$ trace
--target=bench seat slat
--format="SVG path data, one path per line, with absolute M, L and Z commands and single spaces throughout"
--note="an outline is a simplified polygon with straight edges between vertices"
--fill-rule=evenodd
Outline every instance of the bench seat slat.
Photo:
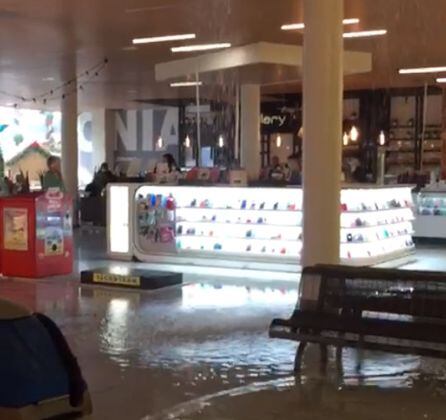
M 293 329 L 300 329 L 322 331 L 328 330 L 343 333 L 351 333 L 365 335 L 370 335 L 380 337 L 390 337 L 395 339 L 424 341 L 438 343 L 446 343 L 446 324 L 434 324 L 421 320 L 414 319 L 407 321 L 388 319 L 345 316 L 341 315 L 320 313 L 299 311 L 295 311 L 293 316 L 289 321 L 279 320 L 273 320 L 273 326 L 276 325 Z

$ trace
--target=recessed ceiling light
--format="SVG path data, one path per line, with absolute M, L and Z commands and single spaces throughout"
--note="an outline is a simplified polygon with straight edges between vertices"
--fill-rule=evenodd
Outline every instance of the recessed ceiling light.
M 436 81 L 438 83 L 446 83 L 446 78 L 437 78 Z
M 46 77 L 42 79 L 44 81 L 51 82 L 55 80 L 55 78 L 53 77 Z
M 163 42 L 176 41 L 194 39 L 196 38 L 196 34 L 179 34 L 177 35 L 171 35 L 152 37 L 141 38 L 137 38 L 133 39 L 132 43 L 135 44 L 139 44 L 156 43 Z
M 281 26 L 281 29 L 285 31 L 297 30 L 301 30 L 305 28 L 305 24 L 303 23 L 296 23 L 292 24 L 286 24 Z M 357 18 L 349 18 L 343 20 L 343 24 L 345 25 L 349 25 L 358 24 L 361 20 Z
M 385 29 L 379 29 L 377 30 L 370 30 L 364 31 L 350 32 L 344 33 L 343 36 L 345 38 L 359 38 L 368 37 L 381 36 L 387 34 L 387 30 Z
M 198 86 L 202 86 L 203 82 L 201 81 L 192 81 L 188 82 L 176 82 L 170 83 L 170 86 L 173 87 L 189 87 Z
M 219 49 L 230 48 L 232 44 L 228 43 L 217 43 L 213 44 L 191 45 L 170 48 L 173 53 L 183 52 L 204 51 L 208 50 Z
M 417 74 L 430 73 L 434 73 L 445 72 L 446 70 L 446 66 L 442 66 L 438 67 L 430 67 L 410 68 L 405 68 L 399 69 L 399 74 Z

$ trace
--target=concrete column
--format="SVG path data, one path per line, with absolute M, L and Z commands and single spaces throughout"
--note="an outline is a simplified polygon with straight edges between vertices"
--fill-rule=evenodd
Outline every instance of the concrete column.
M 242 85 L 240 97 L 241 105 L 241 119 L 240 123 L 241 131 L 241 166 L 245 168 L 247 172 L 249 180 L 255 180 L 259 177 L 261 166 L 261 158 L 260 154 L 261 150 L 260 137 L 260 86 L 256 85 Z
M 304 20 L 305 24 L 304 45 L 303 92 L 304 122 L 303 165 L 304 216 L 303 233 L 303 254 L 302 263 L 304 267 L 319 263 L 338 264 L 340 257 L 340 206 L 342 135 L 343 60 L 343 40 L 342 36 L 343 0 L 304 0 Z M 304 289 L 302 298 L 306 298 Z
M 75 198 L 77 196 L 78 188 L 78 151 L 77 128 L 77 94 L 76 91 L 67 95 L 61 104 L 62 118 L 62 174 L 67 192 Z

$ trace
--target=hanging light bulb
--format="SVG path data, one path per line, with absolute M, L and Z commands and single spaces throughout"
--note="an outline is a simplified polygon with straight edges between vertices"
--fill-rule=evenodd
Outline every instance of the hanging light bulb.
M 282 144 L 282 139 L 280 135 L 279 134 L 276 138 L 276 146 L 277 148 L 281 148 Z
M 379 135 L 378 142 L 380 146 L 384 146 L 386 142 L 386 137 L 384 131 L 381 131 Z
M 357 142 L 357 141 L 359 137 L 359 132 L 356 126 L 352 126 L 350 133 L 350 138 L 352 141 L 353 142 Z
M 345 132 L 343 136 L 343 144 L 344 146 L 348 146 L 350 138 L 348 134 Z
M 158 149 L 162 149 L 164 145 L 163 138 L 160 136 L 162 135 L 160 135 L 157 141 L 157 147 Z
M 224 140 L 223 135 L 220 135 L 218 139 L 218 146 L 221 148 L 225 147 L 224 146 Z
M 190 148 L 191 146 L 191 140 L 188 134 L 185 139 L 184 145 L 186 148 Z

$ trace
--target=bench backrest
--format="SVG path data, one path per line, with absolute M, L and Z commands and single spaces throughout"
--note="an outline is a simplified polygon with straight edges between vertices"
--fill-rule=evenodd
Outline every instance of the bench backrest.
M 317 265 L 317 266 L 305 268 L 302 275 L 319 280 L 319 291 L 317 305 L 317 309 L 323 311 L 343 310 L 353 312 L 378 312 L 384 314 L 393 314 L 446 319 L 446 273 L 413 271 L 405 270 L 341 266 Z

